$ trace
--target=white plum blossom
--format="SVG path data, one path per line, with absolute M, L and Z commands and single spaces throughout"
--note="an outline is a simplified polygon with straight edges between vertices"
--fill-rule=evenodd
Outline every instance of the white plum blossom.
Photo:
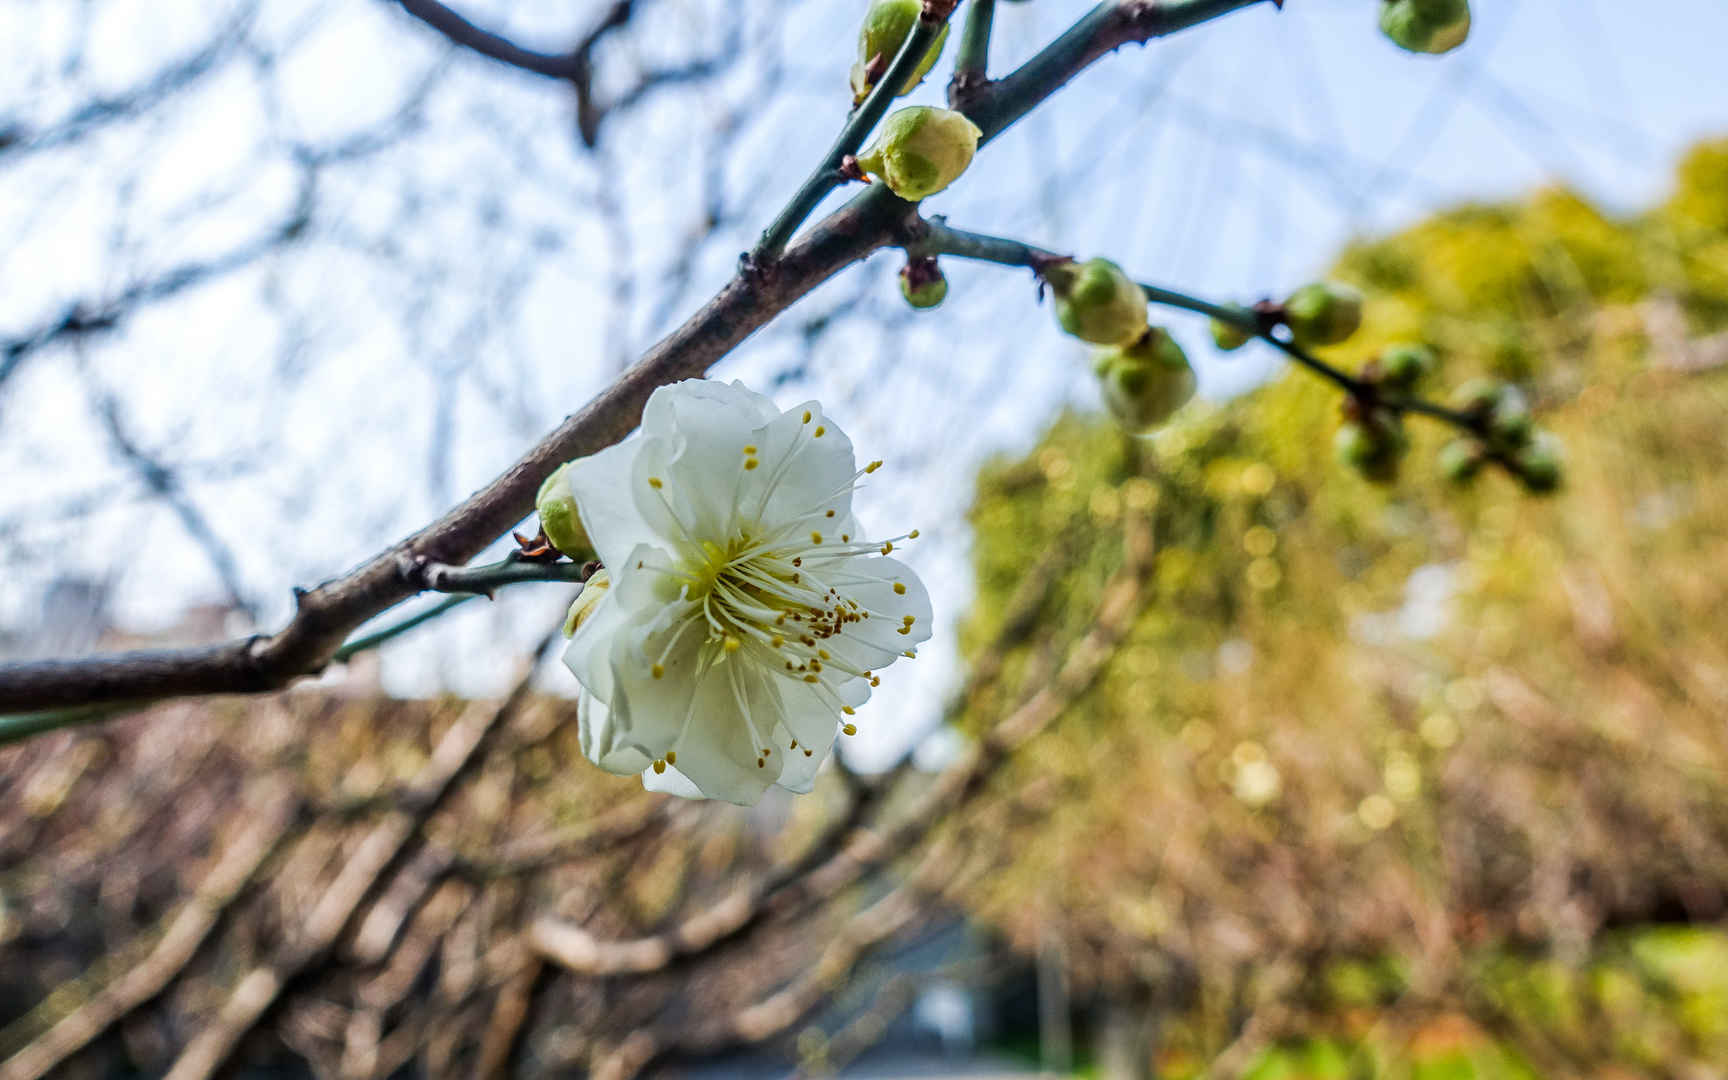
M 881 679 L 877 673 L 930 636 L 930 601 L 913 570 L 890 556 L 896 540 L 868 540 L 851 512 L 853 486 L 882 463 L 857 467 L 850 439 L 812 401 L 782 413 L 770 400 L 737 384 L 692 380 L 657 389 L 646 406 L 640 432 L 620 444 L 570 464 L 566 477 L 608 581 L 603 593 L 571 616 L 576 629 L 563 659 L 581 684 L 578 712 L 581 749 L 599 767 L 618 774 L 641 773 L 648 789 L 750 805 L 771 785 L 807 792 L 838 731 L 857 732 L 852 717 Z

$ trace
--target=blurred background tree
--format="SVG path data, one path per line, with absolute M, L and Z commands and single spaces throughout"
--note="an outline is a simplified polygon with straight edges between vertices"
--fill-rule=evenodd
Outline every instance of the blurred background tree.
M 1728 120 L 1707 93 L 1728 11 L 1706 0 L 1649 11 L 1540 0 L 1479 11 L 1472 46 L 1444 63 L 1418 62 L 1384 44 L 1361 4 L 1304 0 L 1115 56 L 1002 138 L 939 206 L 957 222 L 1111 257 L 1165 283 L 1244 302 L 1296 286 L 1354 237 L 1336 272 L 1371 295 L 1364 334 L 1327 357 L 1351 369 L 1389 342 L 1433 341 L 1446 387 L 1482 372 L 1517 380 L 1567 445 L 1567 493 L 1535 503 L 1492 474 L 1461 494 L 1430 474 L 1444 433 L 1424 428 L 1396 486 L 1367 486 L 1331 461 L 1338 392 L 1297 374 L 1235 401 L 1283 361 L 1265 349 L 1214 359 L 1199 320 L 1174 321 L 1212 401 L 1152 440 L 1129 440 L 1092 414 L 1094 383 L 1021 274 L 949 261 L 950 297 L 934 316 L 906 308 L 883 258 L 822 289 L 715 369 L 791 400 L 817 395 L 890 461 L 862 513 L 921 525 L 942 623 L 918 675 L 877 706 L 877 733 L 810 798 L 743 811 L 669 806 L 582 763 L 569 704 L 527 692 L 569 591 L 538 587 L 474 605 L 290 695 L 162 708 L 0 751 L 0 1075 L 484 1075 L 720 1068 L 828 1069 L 909 1028 L 894 1017 L 967 987 L 977 1029 L 1050 1065 L 1125 1075 L 1708 1075 L 1723 1058 L 1721 732 L 1728 679 L 1720 633 L 1723 325 L 1728 325 L 1728 150 L 1704 144 L 1659 197 L 1678 148 Z M 669 0 L 546 5 L 401 3 L 21 1 L 0 11 L 0 525 L 8 658 L 217 639 L 281 624 L 303 584 L 376 551 L 496 474 L 730 277 L 777 204 L 845 116 L 855 5 Z M 1025 61 L 1080 13 L 1047 1 L 999 5 L 993 71 Z M 941 98 L 946 61 L 920 94 Z

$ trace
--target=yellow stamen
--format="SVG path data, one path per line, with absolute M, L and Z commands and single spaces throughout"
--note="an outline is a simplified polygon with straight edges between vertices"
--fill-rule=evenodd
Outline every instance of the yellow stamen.
M 855 724 L 847 723 L 842 728 L 843 733 L 848 736 L 853 736 L 857 734 L 857 728 Z
M 908 535 L 908 539 L 917 539 L 921 532 L 917 529 L 912 529 Z
M 814 674 L 806 674 L 803 679 L 806 683 L 813 684 L 817 683 L 820 681 L 818 676 Z
M 882 466 L 883 462 L 880 460 L 876 460 L 871 462 L 866 466 L 864 471 L 868 474 L 874 472 Z
M 843 706 L 842 709 L 843 713 L 847 715 L 855 715 L 855 710 L 849 706 Z
M 657 663 L 652 665 L 651 672 L 653 678 L 658 679 L 664 677 L 664 668 L 662 664 Z
M 665 756 L 665 760 L 670 764 L 675 764 L 677 755 L 675 750 L 668 750 Z
M 737 637 L 730 635 L 726 635 L 723 639 L 723 647 L 725 652 L 729 654 L 737 652 L 741 647 L 741 641 Z
M 818 425 L 813 432 L 813 437 L 820 438 L 825 434 L 825 426 Z
M 658 759 L 653 762 L 653 769 L 656 774 L 663 774 L 668 763 L 663 759 Z
M 663 486 L 663 482 L 659 477 L 648 477 L 648 482 L 652 489 L 660 490 Z
M 805 410 L 802 416 L 802 423 L 809 423 L 812 418 L 812 414 L 809 410 Z
M 893 586 L 893 591 L 898 595 L 905 595 L 907 592 L 907 588 L 905 584 L 897 581 Z
M 758 468 L 760 463 L 758 459 L 754 458 L 748 458 L 744 464 L 745 471 L 750 471 Z
M 812 531 L 810 535 L 813 544 L 819 545 L 823 543 L 823 538 L 821 533 L 817 531 Z
M 743 449 L 744 456 L 752 456 L 758 453 L 758 447 L 754 445 L 746 445 Z
M 836 511 L 832 509 L 828 509 L 825 514 L 825 517 L 830 518 L 834 518 L 836 515 Z

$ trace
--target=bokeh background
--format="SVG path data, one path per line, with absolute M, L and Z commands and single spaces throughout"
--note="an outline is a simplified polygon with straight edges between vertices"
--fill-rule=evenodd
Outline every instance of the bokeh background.
M 1112 1075 L 1719 1076 L 1728 1057 L 1728 940 L 1715 929 L 1728 891 L 1724 439 L 1728 408 L 1728 103 L 1719 69 L 1728 9 L 1708 0 L 1645 6 L 1547 0 L 1480 4 L 1470 45 L 1445 59 L 1410 57 L 1379 37 L 1367 2 L 1292 0 L 1106 58 L 1002 138 L 928 208 L 960 226 L 1119 261 L 1142 278 L 1218 299 L 1254 301 L 1330 272 L 1369 292 L 1367 328 L 1331 359 L 1354 367 L 1382 344 L 1419 337 L 1442 350 L 1441 388 L 1482 372 L 1520 381 L 1568 448 L 1568 489 L 1537 502 L 1494 475 L 1462 493 L 1431 479 L 1439 432 L 1423 432 L 1397 485 L 1371 487 L 1330 462 L 1337 397 L 1263 350 L 1216 355 L 1198 319 L 1168 318 L 1201 373 L 1203 398 L 1157 438 L 1127 441 L 1100 418 L 1086 352 L 1059 332 L 1026 273 L 951 262 L 949 300 L 933 314 L 904 307 L 885 253 L 829 283 L 717 367 L 788 404 L 816 397 L 885 468 L 860 495 L 866 522 L 922 531 L 911 557 L 938 599 L 936 639 L 885 686 L 819 795 L 750 812 L 662 804 L 587 768 L 569 743 L 568 674 L 541 663 L 534 698 L 495 708 L 569 598 L 558 586 L 528 586 L 470 605 L 299 691 L 262 701 L 180 706 L 0 753 L 0 1053 L 74 1070 L 159 1075 L 230 1015 L 250 972 L 280 983 L 222 1059 L 298 1075 L 814 1068 L 1093 1069 Z M 858 3 L 641 0 L 594 42 L 583 79 L 549 79 L 461 51 L 395 3 L 11 0 L 0 17 L 0 317 L 0 630 L 8 659 L 221 638 L 281 623 L 291 589 L 353 566 L 488 480 L 716 290 L 843 119 Z M 473 2 L 461 13 L 523 45 L 557 54 L 592 34 L 614 4 Z M 993 73 L 1032 55 L 1085 5 L 1000 4 Z M 472 724 L 490 740 L 440 782 L 438 770 Z M 437 782 L 451 794 L 423 815 L 403 794 Z M 402 836 L 383 864 L 362 858 L 392 827 Z M 941 101 L 945 64 L 912 101 Z

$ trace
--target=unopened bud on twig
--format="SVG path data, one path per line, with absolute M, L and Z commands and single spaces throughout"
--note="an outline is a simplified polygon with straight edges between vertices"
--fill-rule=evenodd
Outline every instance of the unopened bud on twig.
M 1537 493 L 1550 493 L 1560 486 L 1563 476 L 1563 467 L 1560 444 L 1555 437 L 1546 432 L 1538 432 L 1528 444 L 1517 452 L 1513 459 L 1520 478 L 1528 490 Z
M 1467 0 L 1383 0 L 1379 27 L 1389 39 L 1405 50 L 1418 53 L 1441 54 L 1451 51 L 1465 42 L 1471 27 L 1471 14 Z
M 1210 332 L 1215 345 L 1220 351 L 1230 352 L 1241 348 L 1254 338 L 1255 334 L 1241 323 L 1215 318 L 1210 321 Z M 1246 309 L 1236 309 L 1241 311 L 1245 322 L 1254 318 L 1254 314 Z
M 544 480 L 536 497 L 536 507 L 545 536 L 559 552 L 576 559 L 584 559 L 592 556 L 593 546 L 578 514 L 577 505 L 567 477 L 569 466 L 566 462 Z
M 1307 347 L 1326 346 L 1341 343 L 1354 334 L 1361 325 L 1363 303 L 1361 294 L 1352 287 L 1332 282 L 1320 282 L 1303 286 L 1294 292 L 1283 304 L 1284 318 L 1297 345 Z
M 1409 448 L 1400 417 L 1385 409 L 1373 409 L 1366 413 L 1349 418 L 1340 427 L 1334 440 L 1334 452 L 1340 462 L 1354 469 L 1372 482 L 1387 483 L 1395 479 L 1401 459 Z
M 1485 459 L 1484 448 L 1479 441 L 1469 438 L 1459 438 L 1446 443 L 1439 453 L 1438 466 L 1441 476 L 1450 483 L 1461 486 L 1468 485 L 1478 474 Z
M 572 637 L 580 627 L 591 615 L 609 589 L 610 583 L 608 571 L 601 569 L 592 574 L 569 610 L 562 628 L 563 635 L 567 638 Z
M 866 13 L 859 37 L 859 56 L 851 70 L 850 80 L 855 104 L 861 103 L 895 58 L 918 22 L 922 9 L 922 0 L 875 0 Z M 894 96 L 904 96 L 916 88 L 933 66 L 943 50 L 949 28 L 945 24 L 917 68 Z
M 1100 352 L 1095 361 L 1095 370 L 1100 379 L 1103 398 L 1110 412 L 1125 429 L 1137 434 L 1146 433 L 1164 422 L 1192 398 L 1196 388 L 1196 379 L 1185 353 L 1164 328 L 1151 326 L 1138 342 Z
M 1055 308 L 1059 323 L 1065 331 L 1090 343 L 1109 346 L 1124 346 L 1138 341 L 1148 330 L 1147 301 L 1142 288 L 1115 263 L 1103 258 L 1094 258 L 1084 263 L 1056 262 L 1041 268 L 1040 274 L 1056 295 Z
M 926 106 L 901 108 L 887 118 L 872 144 L 855 159 L 862 171 L 882 178 L 897 196 L 916 202 L 944 189 L 968 168 L 983 132 L 964 115 L 952 110 Z
M 1404 392 L 1412 391 L 1437 368 L 1437 361 L 1433 350 L 1424 345 L 1405 344 L 1392 346 L 1383 351 L 1377 359 L 1376 365 L 1378 380 L 1382 386 Z
M 899 274 L 900 289 L 907 303 L 913 308 L 923 310 L 933 309 L 941 304 L 947 295 L 948 283 L 935 257 L 909 259 Z

